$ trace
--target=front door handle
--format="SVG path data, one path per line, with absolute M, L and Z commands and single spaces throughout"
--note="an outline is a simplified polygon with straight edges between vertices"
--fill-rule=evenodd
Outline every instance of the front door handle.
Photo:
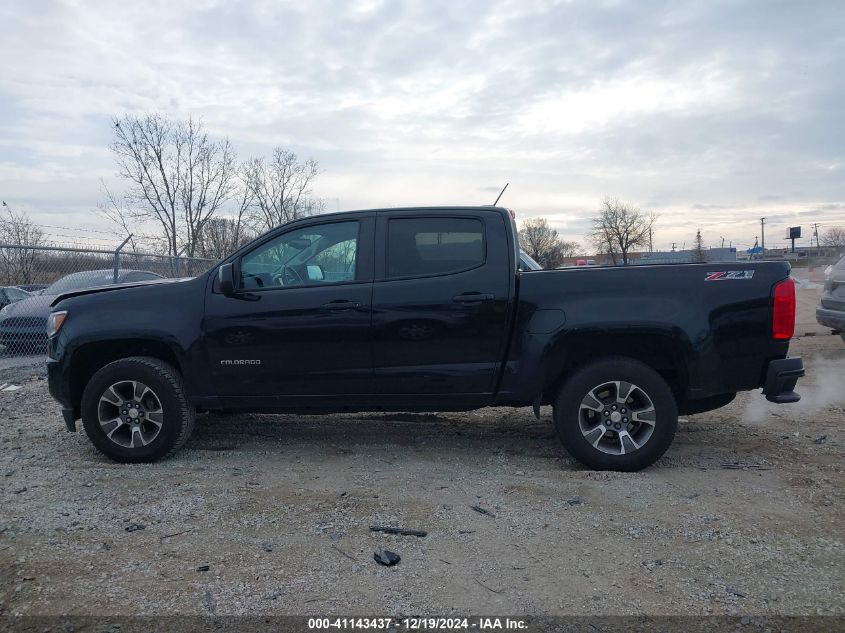
M 467 292 L 455 296 L 452 298 L 453 302 L 460 303 L 476 303 L 493 300 L 495 298 L 494 294 L 489 293 Z
M 320 306 L 324 309 L 332 311 L 336 311 L 355 310 L 360 308 L 361 303 L 348 300 L 335 300 Z

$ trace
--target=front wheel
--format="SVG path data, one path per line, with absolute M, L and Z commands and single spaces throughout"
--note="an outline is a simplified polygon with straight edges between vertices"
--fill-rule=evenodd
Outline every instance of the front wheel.
M 629 358 L 614 357 L 598 360 L 575 371 L 563 384 L 554 407 L 554 421 L 557 433 L 567 451 L 580 462 L 594 469 L 602 470 L 635 471 L 645 468 L 659 459 L 672 443 L 677 427 L 677 406 L 671 388 L 658 373 L 643 363 Z
M 130 357 L 112 362 L 95 373 L 84 390 L 81 405 L 83 423 L 86 433 L 96 448 L 113 460 L 126 463 L 153 462 L 174 452 L 187 441 L 194 425 L 194 412 L 188 404 L 180 374 L 170 365 L 158 359 L 146 357 Z

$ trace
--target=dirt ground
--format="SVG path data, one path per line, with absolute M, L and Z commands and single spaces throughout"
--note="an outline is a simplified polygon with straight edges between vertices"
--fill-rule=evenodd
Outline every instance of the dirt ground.
M 187 448 L 162 464 L 127 466 L 111 463 L 96 453 L 83 433 L 69 434 L 39 372 L 22 382 L 21 390 L 0 393 L 0 614 L 50 615 L 221 614 L 434 614 L 465 613 L 554 614 L 845 614 L 843 449 L 845 346 L 839 337 L 827 335 L 796 339 L 792 351 L 805 357 L 809 376 L 802 381 L 803 405 L 766 407 L 758 393 L 742 395 L 726 409 L 683 419 L 674 446 L 654 467 L 636 474 L 590 472 L 566 455 L 554 435 L 548 410 L 538 422 L 528 410 L 489 409 L 467 414 L 300 416 L 235 415 L 201 417 Z M 372 533 L 367 527 L 377 524 L 427 530 L 424 538 Z M 382 546 L 401 555 L 401 563 L 388 569 L 373 562 L 373 551 Z

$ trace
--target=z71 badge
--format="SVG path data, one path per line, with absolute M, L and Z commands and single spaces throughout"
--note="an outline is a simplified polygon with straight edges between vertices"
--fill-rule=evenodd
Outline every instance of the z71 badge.
M 746 279 L 752 279 L 754 274 L 754 269 L 748 270 L 740 270 L 726 271 L 710 272 L 706 273 L 705 281 L 731 280 Z

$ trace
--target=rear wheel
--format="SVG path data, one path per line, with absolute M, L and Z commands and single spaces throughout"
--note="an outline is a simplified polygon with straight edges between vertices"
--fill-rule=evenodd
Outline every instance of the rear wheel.
M 662 456 L 673 440 L 677 426 L 677 407 L 673 393 L 664 379 L 655 371 L 639 361 L 622 357 L 612 357 L 596 361 L 577 370 L 561 387 L 554 409 L 554 420 L 557 433 L 568 452 L 579 461 L 592 468 L 602 470 L 635 471 L 649 466 Z
M 193 428 L 194 412 L 188 405 L 181 377 L 171 365 L 157 359 L 145 357 L 131 357 L 110 363 L 94 374 L 83 392 L 81 410 L 85 431 L 92 443 L 103 453 L 114 460 L 128 463 L 156 461 L 174 452 L 186 442 Z

